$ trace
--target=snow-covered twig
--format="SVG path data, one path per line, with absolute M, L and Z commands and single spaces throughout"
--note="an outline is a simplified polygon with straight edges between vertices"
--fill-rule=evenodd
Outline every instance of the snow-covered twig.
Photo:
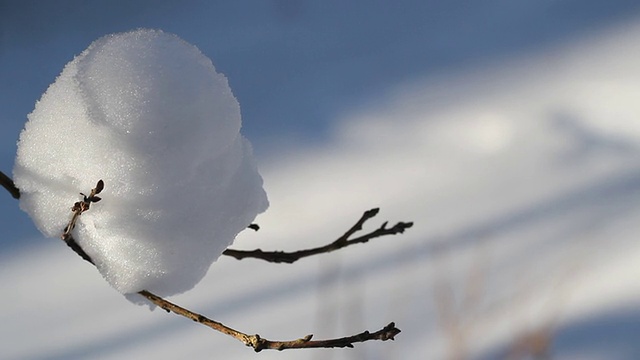
M 388 222 L 384 222 L 379 228 L 369 233 L 360 236 L 353 239 L 349 239 L 352 235 L 361 230 L 364 223 L 378 214 L 380 208 L 375 208 L 364 212 L 360 219 L 344 234 L 332 243 L 320 247 L 292 252 L 274 251 L 263 251 L 259 249 L 249 251 L 243 250 L 228 249 L 223 252 L 224 255 L 231 256 L 239 260 L 246 258 L 255 258 L 276 263 L 292 263 L 302 258 L 319 254 L 326 253 L 359 243 L 364 243 L 374 238 L 402 233 L 414 224 L 411 222 L 400 222 L 387 229 Z
M 74 228 L 78 218 L 81 214 L 89 209 L 92 202 L 97 202 L 101 200 L 101 198 L 97 196 L 104 188 L 104 184 L 103 180 L 99 180 L 95 188 L 91 190 L 89 197 L 81 193 L 79 194 L 83 195 L 83 200 L 76 202 L 72 208 L 73 215 L 68 224 L 65 228 L 61 237 L 62 240 L 75 252 L 85 260 L 93 264 L 93 261 L 90 257 L 79 245 L 72 236 L 71 232 Z
M 99 180 L 95 188 L 91 190 L 90 195 L 88 196 L 81 193 L 79 194 L 83 196 L 83 200 L 76 202 L 72 208 L 73 215 L 69 223 L 65 228 L 61 238 L 66 241 L 70 237 L 71 232 L 74 228 L 78 218 L 81 214 L 89 209 L 92 202 L 97 202 L 102 199 L 96 195 L 100 193 L 104 189 L 104 184 L 103 180 Z
M 264 251 L 260 249 L 252 250 L 244 250 L 228 249 L 223 252 L 223 255 L 231 256 L 239 260 L 247 258 L 254 258 L 276 263 L 292 263 L 302 258 L 333 251 L 355 244 L 368 242 L 370 240 L 378 237 L 402 233 L 414 224 L 411 222 L 400 222 L 387 229 L 388 222 L 384 222 L 379 228 L 369 233 L 360 236 L 353 239 L 349 239 L 352 235 L 361 230 L 365 222 L 378 214 L 380 208 L 375 208 L 364 212 L 360 219 L 351 228 L 335 241 L 324 246 L 291 252 L 275 251 Z M 16 188 L 12 180 L 0 171 L 0 181 L 5 188 L 11 193 L 14 198 L 18 199 L 20 196 L 19 188 Z M 259 228 L 256 224 L 251 224 L 249 227 L 255 230 Z M 82 254 L 78 252 L 79 248 L 73 250 L 84 258 Z
M 322 340 L 312 340 L 313 335 L 309 334 L 299 339 L 286 341 L 275 341 L 266 339 L 257 334 L 251 335 L 239 331 L 168 301 L 148 291 L 144 290 L 137 293 L 154 304 L 165 310 L 187 318 L 227 335 L 231 336 L 258 352 L 267 349 L 277 350 L 311 348 L 331 348 L 342 347 L 352 348 L 357 343 L 373 340 L 394 340 L 395 336 L 402 331 L 392 322 L 383 328 L 373 333 L 366 331 L 346 337 Z M 333 251 L 353 244 L 366 242 L 376 237 L 401 233 L 413 224 L 401 222 L 390 228 L 386 227 L 386 222 L 377 230 L 354 239 L 348 240 L 353 234 L 362 229 L 363 224 L 378 213 L 379 209 L 375 208 L 367 211 L 363 214 L 359 221 L 337 240 L 332 243 L 322 247 L 290 253 L 278 252 L 262 252 L 261 250 L 249 251 L 247 255 L 236 255 L 244 253 L 241 251 L 231 250 L 235 255 L 229 255 L 241 259 L 247 257 L 254 257 L 274 262 L 286 262 L 291 263 L 303 257 Z M 72 209 L 73 214 L 69 223 L 65 228 L 61 237 L 69 247 L 85 260 L 93 264 L 93 260 L 76 242 L 71 233 L 79 216 L 90 208 L 90 203 L 101 201 L 96 195 L 105 187 L 101 179 L 87 197 L 83 193 L 83 200 L 75 203 Z M 19 191 L 15 186 L 10 178 L 0 172 L 0 179 L 3 185 L 16 198 L 19 198 Z

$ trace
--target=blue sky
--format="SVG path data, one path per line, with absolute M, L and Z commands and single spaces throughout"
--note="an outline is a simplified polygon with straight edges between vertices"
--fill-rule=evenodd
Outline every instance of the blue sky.
M 100 1 L 5 1 L 1 12 L 0 59 L 2 82 L 0 93 L 6 134 L 15 138 L 33 104 L 60 72 L 63 66 L 95 39 L 106 34 L 142 27 L 159 28 L 176 34 L 199 47 L 228 78 L 243 108 L 246 133 L 257 141 L 290 132 L 306 141 L 321 138 L 328 126 L 342 110 L 374 102 L 396 85 L 411 79 L 451 72 L 480 63 L 498 62 L 513 53 L 526 52 L 551 43 L 560 43 L 636 15 L 640 5 L 632 1 L 601 2 L 597 1 L 526 1 L 517 3 L 501 1 L 399 1 L 392 5 L 384 1 L 317 1 L 275 1 L 146 1 L 124 2 Z M 12 154 L 11 146 L 2 149 L 5 157 Z

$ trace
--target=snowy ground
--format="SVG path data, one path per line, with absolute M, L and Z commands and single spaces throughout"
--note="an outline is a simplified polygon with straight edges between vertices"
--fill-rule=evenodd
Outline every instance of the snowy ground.
M 640 245 L 634 235 L 640 230 L 640 116 L 639 22 L 626 19 L 563 40 L 457 68 L 402 78 L 368 100 L 341 105 L 322 136 L 306 146 L 307 141 L 280 141 L 280 145 L 265 140 L 260 165 L 272 207 L 257 219 L 262 230 L 242 233 L 234 247 L 293 250 L 319 245 L 335 238 L 355 222 L 364 210 L 380 206 L 382 212 L 368 223 L 371 229 L 384 221 L 414 221 L 416 225 L 403 235 L 381 239 L 290 265 L 276 265 L 250 260 L 220 259 L 196 288 L 171 300 L 244 331 L 275 339 L 290 339 L 313 332 L 318 339 L 377 329 L 394 320 L 402 332 L 394 342 L 369 342 L 352 349 L 253 353 L 236 341 L 179 317 L 132 305 L 106 283 L 97 272 L 58 241 L 30 237 L 0 254 L 1 311 L 0 316 L 0 356 L 4 359 L 243 358 L 284 359 L 444 359 L 455 356 L 483 359 L 503 359 L 518 337 L 534 332 L 553 335 L 551 353 L 557 359 L 632 359 L 640 357 L 637 335 L 640 330 Z M 1 208 L 15 221 L 2 222 L 5 229 L 21 222 L 15 201 L 4 195 Z M 11 168 L 11 160 L 0 163 L 3 172 Z

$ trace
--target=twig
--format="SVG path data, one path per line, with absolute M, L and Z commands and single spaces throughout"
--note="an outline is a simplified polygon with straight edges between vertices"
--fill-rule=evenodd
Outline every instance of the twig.
M 277 350 L 311 348 L 327 348 L 344 347 L 353 348 L 355 343 L 373 340 L 393 340 L 396 335 L 401 332 L 393 322 L 386 326 L 382 329 L 373 333 L 367 331 L 351 336 L 341 338 L 311 341 L 313 335 L 309 334 L 299 339 L 287 341 L 274 341 L 262 338 L 259 334 L 249 335 L 229 327 L 219 322 L 210 319 L 204 316 L 181 307 L 151 293 L 147 291 L 140 291 L 139 294 L 166 311 L 188 318 L 194 321 L 237 339 L 249 347 L 251 347 L 257 352 L 267 349 Z
M 74 229 L 76 222 L 78 218 L 81 214 L 89 209 L 92 202 L 98 202 L 102 199 L 96 195 L 100 193 L 104 189 L 104 184 L 103 180 L 99 180 L 95 188 L 92 189 L 89 196 L 87 196 L 82 193 L 79 194 L 83 196 L 83 200 L 76 202 L 72 208 L 73 215 L 69 223 L 65 228 L 61 237 L 64 241 L 65 240 L 70 237 L 70 232 Z
M 276 263 L 293 263 L 302 258 L 319 254 L 334 251 L 352 245 L 360 243 L 365 243 L 372 239 L 387 235 L 393 235 L 402 233 L 414 224 L 411 222 L 399 222 L 391 228 L 387 228 L 388 222 L 384 222 L 378 229 L 350 240 L 348 239 L 355 233 L 361 230 L 364 223 L 378 214 L 380 208 L 375 208 L 365 212 L 359 220 L 344 234 L 332 243 L 320 247 L 292 252 L 274 251 L 263 251 L 259 249 L 247 251 L 247 250 L 226 249 L 222 254 L 233 257 L 239 260 L 246 258 L 254 258 Z
M 15 185 L 11 178 L 10 178 L 2 172 L 0 170 L 0 184 L 11 194 L 13 198 L 18 199 L 20 198 L 20 192 L 18 188 Z
M 172 312 L 177 315 L 185 317 L 236 339 L 248 346 L 253 348 L 257 352 L 267 349 L 277 350 L 311 348 L 331 348 L 342 347 L 353 348 L 355 343 L 363 342 L 373 340 L 394 340 L 394 337 L 402 331 L 395 327 L 395 323 L 392 322 L 379 331 L 372 333 L 365 331 L 359 334 L 341 338 L 311 341 L 313 335 L 309 334 L 299 339 L 287 341 L 274 341 L 262 338 L 259 334 L 249 335 L 234 329 L 214 320 L 208 318 L 171 302 L 146 290 L 137 293 L 157 306 L 168 312 Z M 65 241 L 72 249 L 85 260 L 94 264 L 91 258 L 84 252 L 70 234 Z
M 71 209 L 73 214 L 68 224 L 63 231 L 61 238 L 70 248 L 85 260 L 93 264 L 94 264 L 90 257 L 79 245 L 72 236 L 71 232 L 75 227 L 77 220 L 81 214 L 89 209 L 92 202 L 97 202 L 101 200 L 101 198 L 97 196 L 104 188 L 104 184 L 103 180 L 99 180 L 95 188 L 92 189 L 89 196 L 79 193 L 83 196 L 83 200 L 76 202 Z
M 382 329 L 372 333 L 365 331 L 355 335 L 339 338 L 323 340 L 312 340 L 311 334 L 296 340 L 284 341 L 274 341 L 262 338 L 259 334 L 249 335 L 241 332 L 170 302 L 148 291 L 144 290 L 137 293 L 154 304 L 165 310 L 190 319 L 222 333 L 233 337 L 258 352 L 266 349 L 283 350 L 287 349 L 353 347 L 355 343 L 373 340 L 394 340 L 395 336 L 401 332 L 393 322 L 389 324 Z M 289 253 L 283 252 L 264 252 L 259 249 L 252 251 L 244 251 L 228 249 L 223 254 L 240 259 L 251 257 L 278 263 L 292 263 L 303 257 L 329 252 L 358 243 L 364 243 L 376 237 L 401 233 L 412 226 L 411 222 L 406 223 L 400 222 L 390 228 L 386 228 L 387 222 L 383 223 L 381 227 L 372 232 L 350 240 L 348 238 L 361 229 L 364 223 L 378 213 L 379 209 L 375 208 L 365 212 L 357 223 L 342 236 L 332 243 L 321 247 Z M 76 242 L 71 233 L 80 215 L 89 209 L 91 203 L 101 201 L 96 195 L 102 191 L 104 184 L 101 179 L 88 196 L 83 194 L 83 200 L 75 203 L 72 209 L 73 214 L 61 237 L 70 248 L 85 260 L 93 264 L 93 260 Z M 14 198 L 19 199 L 20 195 L 19 190 L 8 176 L 0 171 L 0 184 L 11 193 Z M 257 231 L 257 224 L 249 227 Z
M 236 339 L 258 352 L 267 349 L 277 350 L 311 348 L 353 348 L 355 343 L 373 340 L 391 340 L 402 331 L 392 322 L 382 329 L 372 333 L 367 331 L 355 335 L 339 338 L 323 340 L 312 340 L 312 333 L 299 339 L 286 341 L 274 341 L 262 338 L 259 334 L 249 335 L 239 331 L 168 301 L 146 290 L 137 293 L 166 311 L 185 317 Z M 318 252 L 314 249 L 302 251 L 305 252 L 314 251 L 318 253 L 331 251 L 358 242 L 365 242 L 374 237 L 400 232 L 411 226 L 411 223 L 400 223 L 392 228 L 386 229 L 386 222 L 377 230 L 371 233 L 349 241 L 346 240 L 354 233 L 362 229 L 364 222 L 378 213 L 378 209 L 373 209 L 364 213 L 361 219 L 339 239 L 335 242 L 322 248 L 330 247 L 332 249 Z M 101 179 L 88 196 L 83 194 L 83 200 L 75 203 L 72 209 L 73 214 L 69 223 L 65 228 L 61 237 L 66 242 L 68 246 L 85 260 L 95 265 L 92 259 L 76 242 L 71 233 L 79 216 L 90 208 L 90 203 L 101 201 L 96 195 L 102 191 L 104 184 Z

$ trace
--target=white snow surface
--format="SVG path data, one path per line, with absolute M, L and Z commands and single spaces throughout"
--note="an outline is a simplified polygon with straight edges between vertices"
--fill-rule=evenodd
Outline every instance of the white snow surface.
M 137 30 L 131 32 L 109 35 L 98 40 L 68 64 L 36 105 L 20 137 L 14 171 L 14 179 L 22 194 L 20 205 L 31 217 L 41 232 L 48 237 L 59 237 L 71 216 L 70 207 L 81 198 L 80 192 L 88 194 L 101 178 L 105 184 L 101 199 L 81 216 L 72 235 L 92 259 L 103 276 L 115 289 L 124 294 L 147 290 L 166 296 L 189 290 L 200 281 L 211 265 L 232 242 L 237 234 L 248 226 L 269 205 L 249 142 L 240 134 L 241 122 L 239 105 L 223 75 L 216 72 L 211 61 L 196 48 L 174 35 L 154 30 Z

